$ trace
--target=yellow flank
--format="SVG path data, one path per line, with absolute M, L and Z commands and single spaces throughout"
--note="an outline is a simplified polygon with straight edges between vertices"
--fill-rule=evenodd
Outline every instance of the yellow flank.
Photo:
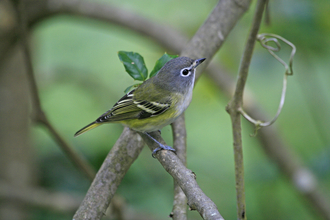
M 118 122 L 124 125 L 125 125 L 134 130 L 142 132 L 149 132 L 159 130 L 165 126 L 171 124 L 182 112 L 178 111 L 175 107 L 171 107 L 168 109 L 163 113 L 159 115 L 143 119 L 133 119 L 120 121 Z
M 81 135 L 81 134 L 86 132 L 101 125 L 101 123 L 98 123 L 94 122 L 90 124 L 81 129 L 74 135 L 75 137 Z

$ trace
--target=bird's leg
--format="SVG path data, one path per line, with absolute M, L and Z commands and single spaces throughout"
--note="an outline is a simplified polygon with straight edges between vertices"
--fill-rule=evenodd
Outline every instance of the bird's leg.
M 158 151 L 163 150 L 169 150 L 175 153 L 176 150 L 169 146 L 165 145 L 164 145 L 159 142 L 148 133 L 146 132 L 143 133 L 145 134 L 156 143 L 160 146 L 158 147 L 157 148 L 153 150 L 152 155 L 153 158 L 155 158 L 155 155 Z

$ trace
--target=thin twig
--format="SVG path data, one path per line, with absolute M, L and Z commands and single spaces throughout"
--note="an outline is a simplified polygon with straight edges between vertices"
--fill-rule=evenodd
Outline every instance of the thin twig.
M 296 52 L 296 48 L 294 44 L 284 38 L 280 36 L 275 34 L 263 33 L 264 34 L 259 34 L 257 37 L 257 39 L 261 44 L 263 47 L 267 49 L 269 53 L 281 63 L 285 68 L 285 75 L 293 75 L 293 67 L 292 69 L 293 63 L 293 58 Z M 277 39 L 279 39 L 292 48 L 289 60 L 289 64 L 287 64 L 279 57 L 273 52 L 275 52 L 279 51 L 281 47 L 280 44 Z M 270 47 L 268 44 L 270 42 L 274 42 L 277 46 L 277 48 Z M 267 38 L 268 36 L 272 38 Z
M 232 99 L 229 103 L 226 109 L 230 115 L 232 123 L 234 152 L 235 168 L 236 191 L 237 197 L 237 219 L 243 220 L 247 219 L 246 214 L 245 194 L 244 185 L 244 171 L 243 154 L 241 132 L 241 125 L 240 110 L 243 104 L 243 95 L 245 84 L 247 79 L 249 66 L 252 58 L 252 54 L 262 18 L 263 13 L 265 6 L 266 0 L 258 0 L 251 28 L 241 62 L 239 72 L 238 78 L 234 95 Z
M 267 122 L 263 122 L 259 120 L 255 120 L 244 111 L 242 107 L 240 108 L 239 109 L 240 113 L 245 117 L 245 119 L 252 123 L 256 126 L 256 132 L 260 127 L 264 127 L 269 126 L 275 122 L 279 116 L 281 112 L 284 105 L 286 95 L 287 83 L 287 78 L 289 75 L 293 75 L 293 71 L 292 66 L 293 62 L 293 58 L 295 54 L 296 50 L 296 48 L 293 43 L 292 43 L 280 36 L 272 34 L 259 34 L 257 38 L 257 39 L 261 44 L 261 45 L 269 51 L 269 53 L 285 67 L 285 71 L 284 76 L 281 96 L 279 106 L 277 112 L 275 116 L 272 120 Z M 280 51 L 281 47 L 281 46 L 277 39 L 281 40 L 291 47 L 292 49 L 289 60 L 289 64 L 287 64 L 279 57 L 274 53 Z M 277 47 L 273 47 L 268 45 L 269 42 L 273 42 L 275 43 Z M 272 38 L 266 38 L 266 36 L 270 36 Z

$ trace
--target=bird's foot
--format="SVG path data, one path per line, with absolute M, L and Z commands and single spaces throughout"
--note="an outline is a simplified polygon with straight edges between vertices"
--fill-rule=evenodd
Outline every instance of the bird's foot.
M 152 155 L 153 158 L 155 158 L 156 153 L 161 150 L 169 150 L 175 153 L 176 151 L 176 150 L 169 146 L 165 145 L 164 145 L 159 142 L 148 133 L 146 132 L 143 133 L 145 134 L 156 143 L 157 143 L 159 147 L 157 147 L 157 148 L 153 150 Z
M 153 150 L 152 155 L 153 158 L 155 158 L 156 153 L 161 150 L 168 150 L 173 152 L 176 153 L 176 150 L 173 148 L 169 146 L 161 144 L 160 143 L 158 148 L 157 146 L 157 148 Z

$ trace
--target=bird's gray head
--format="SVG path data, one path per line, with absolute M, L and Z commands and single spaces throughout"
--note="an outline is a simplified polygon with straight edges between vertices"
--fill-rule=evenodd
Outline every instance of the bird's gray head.
M 163 66 L 155 77 L 157 82 L 162 84 L 162 87 L 171 90 L 182 92 L 187 88 L 191 86 L 194 82 L 195 76 L 195 70 L 198 65 L 202 63 L 205 59 L 206 58 L 198 59 L 194 60 L 187 57 L 179 57 L 173 59 L 169 61 Z

